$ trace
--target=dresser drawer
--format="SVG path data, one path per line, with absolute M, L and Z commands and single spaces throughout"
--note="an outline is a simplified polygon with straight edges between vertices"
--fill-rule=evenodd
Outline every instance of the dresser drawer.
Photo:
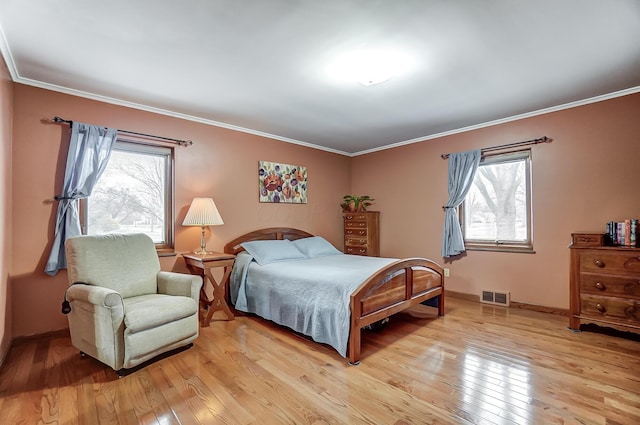
M 604 245 L 604 233 L 571 233 L 572 241 L 572 246 L 579 247 L 595 247 Z
M 640 255 L 636 252 L 630 252 L 626 253 L 622 252 L 609 252 L 601 250 L 586 250 L 580 253 L 580 272 L 605 273 L 621 273 L 628 275 L 636 276 L 640 277 Z
M 609 275 L 602 275 L 583 273 L 580 278 L 580 292 L 583 293 L 597 294 L 605 296 L 615 296 L 640 298 L 640 277 L 636 278 L 632 277 Z
M 362 238 L 354 237 L 349 237 L 345 238 L 345 245 L 348 246 L 366 246 L 368 242 L 368 240 L 366 237 Z
M 345 229 L 358 229 L 367 228 L 367 222 L 365 221 L 345 221 Z
M 640 303 L 636 300 L 612 297 L 607 297 L 585 294 L 581 294 L 581 312 L 583 316 L 602 320 L 606 318 L 615 319 L 617 322 L 621 320 L 630 324 L 636 325 L 640 325 Z
M 346 246 L 345 249 L 345 254 L 360 255 L 367 255 L 367 250 L 366 246 L 362 247 L 352 246 Z
M 345 221 L 367 221 L 367 216 L 366 214 L 352 213 L 351 213 L 344 214 L 344 217 Z
M 346 228 L 345 231 L 345 235 L 349 237 L 366 237 L 367 235 L 367 229 L 365 228 Z

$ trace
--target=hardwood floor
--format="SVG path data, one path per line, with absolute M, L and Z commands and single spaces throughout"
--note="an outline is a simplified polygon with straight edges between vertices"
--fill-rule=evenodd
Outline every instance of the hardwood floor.
M 0 372 L 0 424 L 393 424 L 640 424 L 640 342 L 590 332 L 572 333 L 567 330 L 568 318 L 529 310 L 495 307 L 449 297 L 446 316 L 435 319 L 424 311 L 395 315 L 383 331 L 363 335 L 361 366 L 350 366 L 334 350 L 255 317 L 239 317 L 230 322 L 217 321 L 204 329 L 192 348 L 155 362 L 119 380 L 114 371 L 90 358 L 81 358 L 64 332 L 36 339 L 16 340 Z

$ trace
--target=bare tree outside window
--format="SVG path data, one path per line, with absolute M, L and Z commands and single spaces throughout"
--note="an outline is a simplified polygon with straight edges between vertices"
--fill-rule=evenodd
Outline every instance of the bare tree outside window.
M 113 151 L 106 169 L 94 188 L 93 193 L 86 203 L 86 234 L 124 233 L 144 233 L 150 236 L 157 245 L 167 245 L 169 236 L 167 215 L 171 212 L 169 197 L 171 152 L 170 148 L 158 148 L 124 143 L 119 141 Z
M 477 171 L 471 188 L 461 208 L 462 226 L 466 246 L 504 246 L 526 248 L 531 248 L 531 212 L 530 169 L 530 152 L 526 151 L 515 154 L 505 154 L 484 158 Z

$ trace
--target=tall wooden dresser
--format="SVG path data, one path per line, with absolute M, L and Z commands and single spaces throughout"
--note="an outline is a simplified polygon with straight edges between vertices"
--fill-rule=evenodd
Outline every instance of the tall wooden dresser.
M 380 256 L 379 235 L 379 218 L 380 212 L 376 211 L 368 212 L 347 212 L 343 213 L 344 225 L 344 250 L 345 254 L 361 255 L 368 256 Z
M 603 246 L 604 234 L 572 233 L 570 276 L 570 328 L 574 330 L 580 329 L 580 324 L 586 322 L 625 331 L 640 332 L 640 248 L 620 246 Z

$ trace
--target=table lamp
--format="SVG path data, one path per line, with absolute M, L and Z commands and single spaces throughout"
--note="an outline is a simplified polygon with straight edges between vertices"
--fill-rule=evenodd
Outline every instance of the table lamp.
M 205 226 L 218 225 L 224 224 L 220 215 L 212 198 L 194 198 L 182 224 L 184 226 L 201 226 L 201 246 L 199 251 L 194 251 L 194 254 L 203 255 L 212 253 L 206 250 L 205 231 Z

